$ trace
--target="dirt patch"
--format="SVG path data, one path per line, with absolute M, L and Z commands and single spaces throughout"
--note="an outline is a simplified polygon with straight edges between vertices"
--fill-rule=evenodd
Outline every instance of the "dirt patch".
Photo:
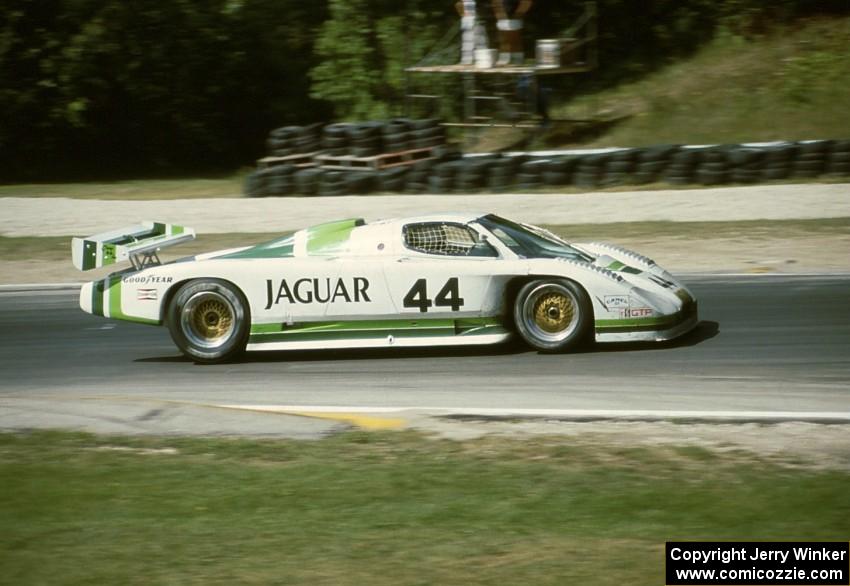
M 571 422 L 544 420 L 526 421 L 462 421 L 439 418 L 424 418 L 415 422 L 414 427 L 441 437 L 456 440 L 469 440 L 486 436 L 507 437 L 534 437 L 551 436 L 555 441 L 576 446 L 645 447 L 695 448 L 706 451 L 708 457 L 723 456 L 726 461 L 738 459 L 766 461 L 793 468 L 829 469 L 850 470 L 850 425 L 791 422 L 768 424 L 742 423 L 696 423 L 680 424 L 673 422 Z

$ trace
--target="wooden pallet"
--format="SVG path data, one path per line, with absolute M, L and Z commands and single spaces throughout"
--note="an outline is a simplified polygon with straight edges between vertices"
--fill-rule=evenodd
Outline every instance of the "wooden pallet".
M 258 160 L 258 168 L 266 168 L 288 164 L 293 165 L 297 167 L 304 168 L 316 166 L 316 157 L 322 153 L 318 151 L 313 152 L 296 154 L 287 156 L 268 156 Z
M 417 162 L 434 158 L 434 150 L 438 147 L 429 147 L 389 153 L 385 153 L 368 157 L 342 156 L 319 155 L 315 159 L 323 169 L 345 170 L 380 170 L 400 166 L 411 165 Z

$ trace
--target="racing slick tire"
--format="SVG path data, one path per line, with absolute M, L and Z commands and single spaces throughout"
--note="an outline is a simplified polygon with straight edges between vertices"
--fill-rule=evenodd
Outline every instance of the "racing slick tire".
M 196 279 L 184 284 L 172 298 L 167 309 L 166 322 L 172 338 L 182 353 L 197 363 L 212 364 L 226 362 L 238 357 L 245 349 L 250 332 L 250 313 L 248 303 L 240 290 L 230 283 L 219 279 Z
M 539 279 L 528 282 L 520 289 L 514 304 L 514 323 L 519 334 L 528 345 L 541 352 L 552 353 L 564 352 L 573 349 L 587 340 L 592 330 L 594 321 L 591 302 L 586 292 L 577 284 L 569 279 Z

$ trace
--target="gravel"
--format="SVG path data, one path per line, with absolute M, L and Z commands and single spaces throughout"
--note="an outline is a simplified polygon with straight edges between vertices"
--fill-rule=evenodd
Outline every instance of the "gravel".
M 850 217 L 850 184 L 803 184 L 705 189 L 573 194 L 508 194 L 322 197 L 245 199 L 197 199 L 142 201 L 88 200 L 61 198 L 0 198 L 4 213 L 0 218 L 0 237 L 89 235 L 146 220 L 154 220 L 194 227 L 198 233 L 269 232 L 286 231 L 345 217 L 363 217 L 367 220 L 439 212 L 493 212 L 530 223 L 569 224 L 647 221 L 719 221 L 805 219 Z

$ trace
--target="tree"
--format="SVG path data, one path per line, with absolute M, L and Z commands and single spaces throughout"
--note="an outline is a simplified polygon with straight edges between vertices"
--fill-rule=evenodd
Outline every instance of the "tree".
M 312 82 L 311 96 L 332 103 L 339 118 L 353 120 L 383 117 L 388 113 L 386 104 L 376 99 L 383 83 L 383 72 L 379 65 L 379 55 L 376 49 L 376 37 L 367 2 L 363 0 L 329 0 L 330 17 L 321 28 L 314 50 L 321 61 L 310 73 Z

